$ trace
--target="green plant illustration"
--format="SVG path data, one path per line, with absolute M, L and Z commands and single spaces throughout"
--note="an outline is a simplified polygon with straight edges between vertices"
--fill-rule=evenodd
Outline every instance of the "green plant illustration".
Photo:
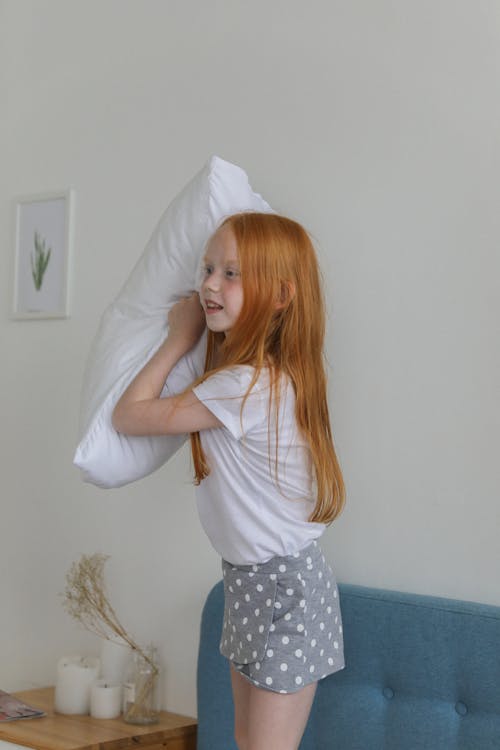
M 36 290 L 40 290 L 43 282 L 43 278 L 49 262 L 51 253 L 51 247 L 46 252 L 46 242 L 35 229 L 34 238 L 35 253 L 31 255 L 31 265 L 33 280 Z

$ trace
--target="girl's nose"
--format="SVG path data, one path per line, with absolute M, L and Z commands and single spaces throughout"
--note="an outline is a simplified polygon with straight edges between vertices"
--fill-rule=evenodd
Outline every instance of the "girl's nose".
M 203 288 L 208 291 L 217 291 L 220 287 L 220 280 L 219 276 L 215 271 L 203 282 Z

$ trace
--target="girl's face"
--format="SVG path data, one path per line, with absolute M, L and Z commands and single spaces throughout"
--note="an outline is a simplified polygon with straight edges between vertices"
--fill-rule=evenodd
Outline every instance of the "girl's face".
M 205 313 L 207 326 L 211 331 L 227 333 L 233 326 L 241 311 L 243 303 L 243 293 L 236 240 L 230 227 L 226 225 L 218 230 L 209 241 L 204 259 L 204 272 L 200 290 L 200 300 Z

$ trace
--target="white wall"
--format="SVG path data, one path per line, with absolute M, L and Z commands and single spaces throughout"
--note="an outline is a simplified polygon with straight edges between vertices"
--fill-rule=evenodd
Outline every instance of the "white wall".
M 500 162 L 500 8 L 496 0 L 356 0 L 352 1 L 244 0 L 0 0 L 0 190 L 1 480 L 0 561 L 2 573 L 0 688 L 12 690 L 52 683 L 56 658 L 69 651 L 95 651 L 95 640 L 71 623 L 58 599 L 68 567 L 85 551 L 111 554 L 106 571 L 112 603 L 138 639 L 158 642 L 165 666 L 164 705 L 180 712 L 195 713 L 195 666 L 200 611 L 207 592 L 219 576 L 219 561 L 199 527 L 194 506 L 187 452 L 146 480 L 113 492 L 83 484 L 71 463 L 77 435 L 78 405 L 85 359 L 102 311 L 121 287 L 164 208 L 213 152 L 246 168 L 254 187 L 281 211 L 302 221 L 317 238 L 325 275 L 330 315 L 328 344 L 334 434 L 348 489 L 347 509 L 323 539 L 341 581 L 500 604 L 500 504 L 498 500 L 500 211 L 498 206 Z M 13 196 L 71 186 L 77 191 L 70 320 L 21 322 L 10 320 Z

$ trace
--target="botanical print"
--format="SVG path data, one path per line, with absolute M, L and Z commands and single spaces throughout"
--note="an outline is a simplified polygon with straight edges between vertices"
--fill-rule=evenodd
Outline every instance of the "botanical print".
M 19 199 L 16 205 L 16 250 L 13 318 L 46 318 L 67 316 L 67 264 L 69 249 L 70 207 L 71 190 L 62 193 L 36 196 Z
M 50 247 L 46 253 L 45 247 L 46 243 L 45 239 L 41 237 L 39 233 L 35 230 L 34 237 L 35 254 L 31 256 L 31 263 L 33 280 L 36 290 L 40 290 L 43 282 L 43 278 L 49 262 L 51 253 L 51 249 Z

